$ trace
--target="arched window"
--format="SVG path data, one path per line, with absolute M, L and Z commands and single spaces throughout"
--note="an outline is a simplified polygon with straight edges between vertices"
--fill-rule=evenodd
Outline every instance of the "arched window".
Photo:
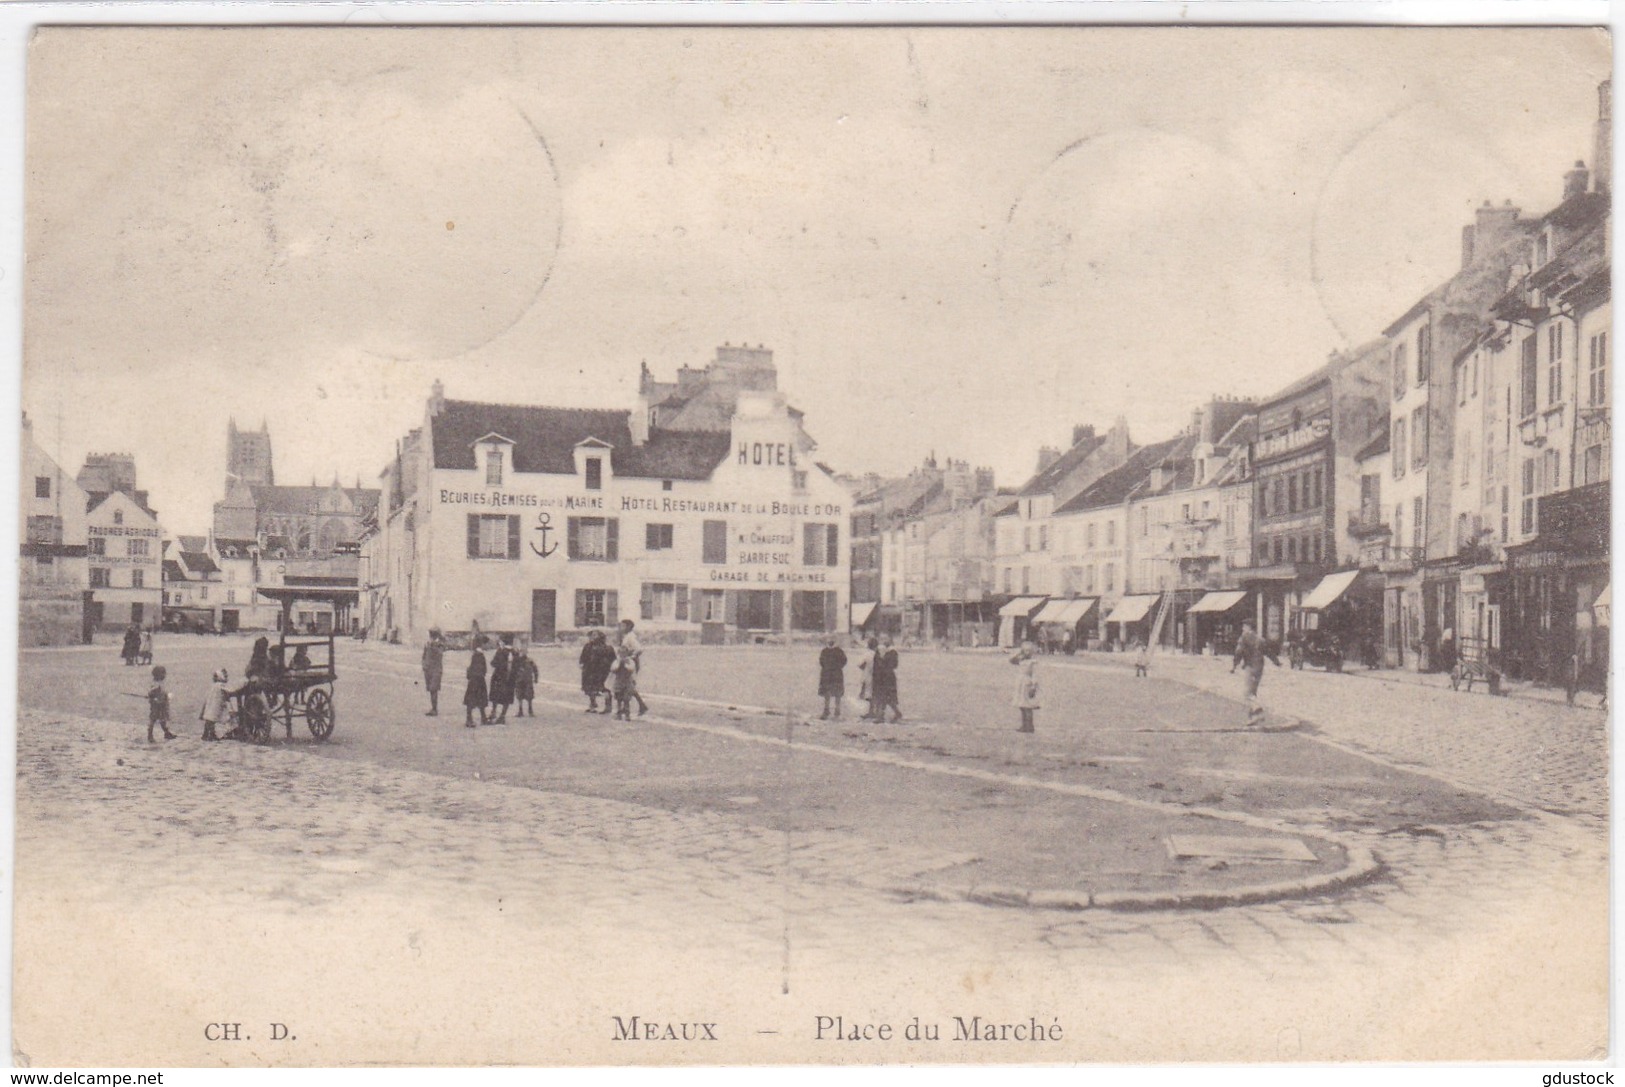
M 300 526 L 296 547 L 300 551 L 309 551 L 311 543 L 311 535 L 308 523 Z

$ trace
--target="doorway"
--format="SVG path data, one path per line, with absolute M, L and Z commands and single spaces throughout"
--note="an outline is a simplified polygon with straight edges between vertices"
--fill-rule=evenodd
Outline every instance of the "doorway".
M 537 643 L 554 641 L 556 637 L 556 591 L 552 589 L 534 589 L 532 593 L 532 608 L 530 634 L 531 641 Z

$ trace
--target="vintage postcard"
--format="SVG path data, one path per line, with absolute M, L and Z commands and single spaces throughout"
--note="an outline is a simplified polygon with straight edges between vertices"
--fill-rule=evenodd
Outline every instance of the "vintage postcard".
M 13 1058 L 21 1065 L 306 1066 L 1599 1060 L 1608 1056 L 1612 43 L 1599 28 L 640 27 L 194 28 L 41 27 L 27 49 Z

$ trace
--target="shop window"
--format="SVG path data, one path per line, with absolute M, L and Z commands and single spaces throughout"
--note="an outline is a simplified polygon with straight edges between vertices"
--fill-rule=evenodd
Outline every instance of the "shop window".
M 647 523 L 646 528 L 646 550 L 652 551 L 661 550 L 669 550 L 673 548 L 673 525 L 667 524 Z
M 779 629 L 780 625 L 775 614 L 778 594 L 770 590 L 741 590 L 738 594 L 738 626 L 743 629 L 756 630 Z
M 727 526 L 725 521 L 715 520 L 705 520 L 702 527 L 702 562 L 708 564 L 724 564 L 727 560 Z
M 570 560 L 613 562 L 618 560 L 618 519 L 598 517 L 570 517 L 567 523 L 567 553 Z
M 720 623 L 725 621 L 725 594 L 723 590 L 708 590 L 701 590 L 699 604 L 699 618 L 701 622 L 710 623 Z
M 673 584 L 653 583 L 643 583 L 640 599 L 640 617 L 645 620 L 671 620 L 679 617 L 677 613 L 678 587 Z
M 834 593 L 822 591 L 792 591 L 791 596 L 791 625 L 793 630 L 804 632 L 821 632 L 834 629 L 833 617 Z
M 619 621 L 618 610 L 618 595 L 615 590 L 593 589 L 578 589 L 575 593 L 574 625 L 579 628 L 603 627 L 616 625 Z
M 47 499 L 51 497 L 51 476 L 37 476 L 35 480 L 35 498 Z
M 519 556 L 519 515 L 468 514 L 467 519 L 467 554 L 469 558 L 517 560 Z

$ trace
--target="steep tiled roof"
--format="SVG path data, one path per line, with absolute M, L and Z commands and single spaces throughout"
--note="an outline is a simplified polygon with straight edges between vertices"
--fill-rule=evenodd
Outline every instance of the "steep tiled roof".
M 176 537 L 180 551 L 197 553 L 206 552 L 207 548 L 207 540 L 206 536 L 181 534 Z
M 273 512 L 300 514 L 311 513 L 318 509 L 321 502 L 332 490 L 332 486 L 292 486 L 261 484 L 249 484 L 256 506 L 260 513 Z M 381 491 L 376 488 L 359 488 L 339 487 L 360 513 L 377 506 Z
M 611 445 L 611 471 L 620 476 L 695 480 L 708 478 L 729 451 L 731 439 L 727 432 L 654 430 L 642 446 L 633 445 L 628 411 L 579 409 L 490 404 L 447 400 L 431 424 L 435 468 L 473 470 L 477 464 L 472 443 L 489 432 L 498 432 L 513 440 L 513 470 L 522 473 L 574 474 L 574 446 L 592 437 Z
M 1383 425 L 1371 440 L 1354 455 L 1354 461 L 1360 462 L 1382 454 L 1390 452 L 1389 415 L 1384 415 L 1383 420 Z
M 1034 475 L 1019 491 L 1020 495 L 1027 496 L 1048 493 L 1091 454 L 1105 442 L 1106 435 L 1096 435 L 1079 442 L 1060 455 L 1057 460 Z
M 220 572 L 219 568 L 205 551 L 197 551 L 183 550 L 180 554 L 180 558 L 186 568 L 200 575 L 206 575 Z
M 162 579 L 167 582 L 183 582 L 189 579 L 177 560 L 171 559 L 164 559 L 162 565 Z
M 1118 505 L 1146 480 L 1151 469 L 1166 459 L 1189 436 L 1181 436 L 1162 442 L 1142 447 L 1131 454 L 1124 464 L 1104 474 L 1089 487 L 1056 510 L 1057 514 Z

